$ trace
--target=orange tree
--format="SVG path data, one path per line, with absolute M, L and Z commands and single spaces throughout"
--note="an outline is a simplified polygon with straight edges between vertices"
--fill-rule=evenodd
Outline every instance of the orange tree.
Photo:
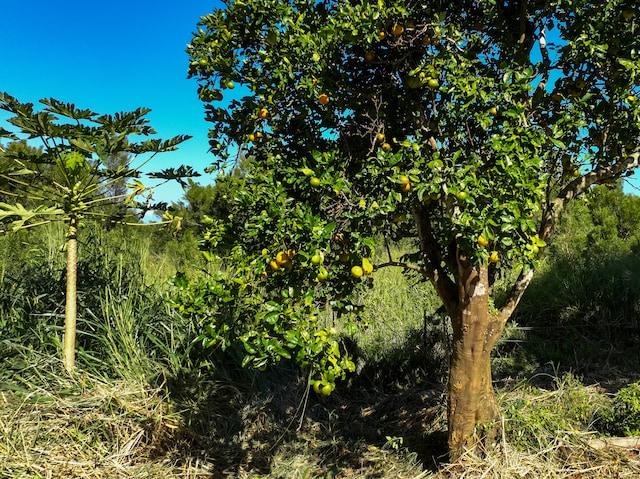
M 433 284 L 451 318 L 453 334 L 448 392 L 449 445 L 452 459 L 493 436 L 499 413 L 491 380 L 490 353 L 531 280 L 537 261 L 565 204 L 591 187 L 627 174 L 639 164 L 637 143 L 640 131 L 638 10 L 635 2 L 618 0 L 582 0 L 501 2 L 386 0 L 227 0 L 226 7 L 203 17 L 188 48 L 191 76 L 197 79 L 211 129 L 211 147 L 219 157 L 220 182 L 230 181 L 229 215 L 209 219 L 204 239 L 209 255 L 220 254 L 229 265 L 228 272 L 201 283 L 181 278 L 182 293 L 177 304 L 186 313 L 206 318 L 205 343 L 224 347 L 239 341 L 246 351 L 245 363 L 260 368 L 284 358 L 292 358 L 311 371 L 311 383 L 318 392 L 330 393 L 336 380 L 354 367 L 347 353 L 339 344 L 335 330 L 317 325 L 317 311 L 325 307 L 344 316 L 346 326 L 358 325 L 359 305 L 354 303 L 354 292 L 371 284 L 377 268 L 390 265 L 413 269 Z M 371 266 L 377 236 L 414 239 L 415 250 L 402 259 Z M 509 291 L 494 302 L 491 288 L 499 270 L 513 271 L 516 277 Z M 222 176 L 239 149 L 248 158 L 240 179 Z M 240 84 L 247 95 L 222 104 L 226 89 Z

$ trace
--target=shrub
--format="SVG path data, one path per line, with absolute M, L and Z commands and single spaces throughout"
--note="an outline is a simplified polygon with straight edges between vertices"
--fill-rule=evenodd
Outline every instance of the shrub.
M 629 385 L 619 390 L 608 407 L 602 410 L 599 419 L 599 426 L 605 432 L 617 436 L 640 436 L 640 381 Z

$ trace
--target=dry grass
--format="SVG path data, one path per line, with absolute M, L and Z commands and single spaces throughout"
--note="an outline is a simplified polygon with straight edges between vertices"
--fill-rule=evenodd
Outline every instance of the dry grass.
M 140 384 L 118 382 L 108 384 L 94 381 L 85 389 L 76 387 L 60 394 L 0 392 L 0 477 L 70 478 L 75 477 L 98 478 L 138 478 L 168 475 L 175 477 L 209 477 L 206 467 L 199 464 L 197 458 L 182 458 L 177 462 L 166 449 L 179 427 L 179 417 L 170 411 L 158 390 L 151 390 Z
M 201 392 L 181 398 L 179 406 L 170 400 L 165 387 L 154 388 L 129 381 L 105 381 L 85 374 L 74 378 L 59 378 L 47 387 L 16 387 L 10 392 L 5 382 L 0 393 L 0 478 L 176 478 L 303 479 L 320 478 L 353 479 L 538 478 L 623 478 L 640 477 L 639 451 L 615 448 L 599 449 L 589 446 L 596 433 L 580 430 L 555 431 L 554 439 L 538 450 L 519 447 L 505 440 L 483 458 L 469 454 L 453 465 L 442 462 L 444 405 L 441 389 L 411 389 L 385 393 L 356 386 L 326 398 L 307 397 L 303 377 L 291 382 L 290 371 L 269 371 L 245 388 L 222 383 L 203 383 Z M 564 388 L 553 390 L 517 388 L 502 395 L 503 409 L 526 398 L 534 406 L 554 407 L 576 396 L 577 384 L 563 382 Z M 598 390 L 587 387 L 580 397 L 589 399 Z

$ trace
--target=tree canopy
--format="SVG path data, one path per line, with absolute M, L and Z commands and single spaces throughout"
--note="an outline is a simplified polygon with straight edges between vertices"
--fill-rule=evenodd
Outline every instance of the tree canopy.
M 433 284 L 451 318 L 454 334 L 449 391 L 449 443 L 454 455 L 471 445 L 476 423 L 493 423 L 498 411 L 491 385 L 489 354 L 530 281 L 538 260 L 565 205 L 595 184 L 611 182 L 638 166 L 640 129 L 638 9 L 632 1 L 585 0 L 489 2 L 393 1 L 229 0 L 224 8 L 203 17 L 188 49 L 191 59 L 189 74 L 197 79 L 209 122 L 212 151 L 219 156 L 220 182 L 233 182 L 235 190 L 227 217 L 211 219 L 204 238 L 213 252 L 222 244 L 234 245 L 227 257 L 233 274 L 214 278 L 215 286 L 185 283 L 184 311 L 208 317 L 207 344 L 244 343 L 247 363 L 259 367 L 282 358 L 294 358 L 312 371 L 315 388 L 330 393 L 335 380 L 354 367 L 346 351 L 340 348 L 334 328 L 318 326 L 317 312 L 328 307 L 356 327 L 359 308 L 353 292 L 371 283 L 375 268 L 398 266 L 417 271 Z M 415 252 L 375 264 L 374 250 L 379 238 L 414 238 Z M 499 304 L 489 300 L 498 271 L 515 271 L 517 279 Z M 230 180 L 221 176 L 238 150 L 251 159 L 243 178 Z M 245 97 L 219 103 L 235 83 L 247 90 Z

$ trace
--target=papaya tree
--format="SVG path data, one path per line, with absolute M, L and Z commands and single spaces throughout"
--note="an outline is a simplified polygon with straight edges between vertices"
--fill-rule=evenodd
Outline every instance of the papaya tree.
M 181 294 L 177 302 L 182 311 L 205 319 L 204 343 L 224 347 L 237 342 L 244 344 L 246 364 L 259 368 L 288 357 L 310 370 L 310 385 L 326 394 L 354 366 L 333 327 L 319 323 L 317 312 L 327 308 L 343 317 L 347 331 L 359 324 L 360 307 L 354 293 L 372 283 L 376 270 L 390 266 L 416 271 L 432 283 L 452 321 L 453 339 L 448 386 L 448 441 L 452 459 L 493 439 L 500 412 L 492 385 L 490 354 L 529 283 L 564 206 L 593 186 L 627 175 L 638 165 L 640 127 L 638 6 L 629 0 L 526 0 L 502 2 L 386 0 L 226 0 L 225 7 L 202 17 L 188 49 L 190 76 L 196 78 L 211 128 L 210 141 L 220 182 L 232 183 L 228 216 L 208 219 L 204 242 L 212 259 L 218 251 L 229 270 L 204 283 L 180 277 Z M 376 238 L 414 238 L 415 251 L 373 265 Z M 225 176 L 236 157 L 248 157 L 243 177 Z M 496 297 L 492 285 L 501 272 L 513 280 L 507 291 Z M 227 89 L 237 84 L 245 96 L 225 99 Z
M 0 108 L 12 114 L 7 122 L 18 131 L 0 130 L 0 137 L 16 140 L 22 135 L 31 140 L 39 140 L 37 145 L 4 149 L 0 166 L 0 185 L 4 199 L 0 204 L 0 219 L 9 231 L 30 228 L 53 221 L 63 221 L 67 227 L 65 246 L 67 255 L 65 321 L 63 345 L 63 362 L 66 370 L 71 373 L 74 369 L 77 307 L 78 230 L 83 220 L 90 218 L 113 222 L 122 222 L 122 218 L 113 215 L 114 204 L 143 212 L 163 206 L 152 202 L 152 191 L 141 183 L 141 167 L 150 161 L 155 154 L 173 150 L 189 136 L 181 135 L 167 140 L 153 139 L 132 142 L 131 135 L 149 136 L 155 133 L 144 116 L 151 110 L 140 108 L 132 112 L 123 112 L 112 115 L 102 115 L 53 99 L 39 100 L 44 106 L 43 111 L 35 111 L 33 103 L 22 103 L 8 94 L 0 92 Z M 195 175 L 189 166 L 149 174 L 149 176 L 166 180 Z M 128 181 L 128 191 L 123 191 L 120 185 Z M 145 159 L 134 165 L 139 155 L 146 155 Z M 176 220 L 168 217 L 167 222 Z

